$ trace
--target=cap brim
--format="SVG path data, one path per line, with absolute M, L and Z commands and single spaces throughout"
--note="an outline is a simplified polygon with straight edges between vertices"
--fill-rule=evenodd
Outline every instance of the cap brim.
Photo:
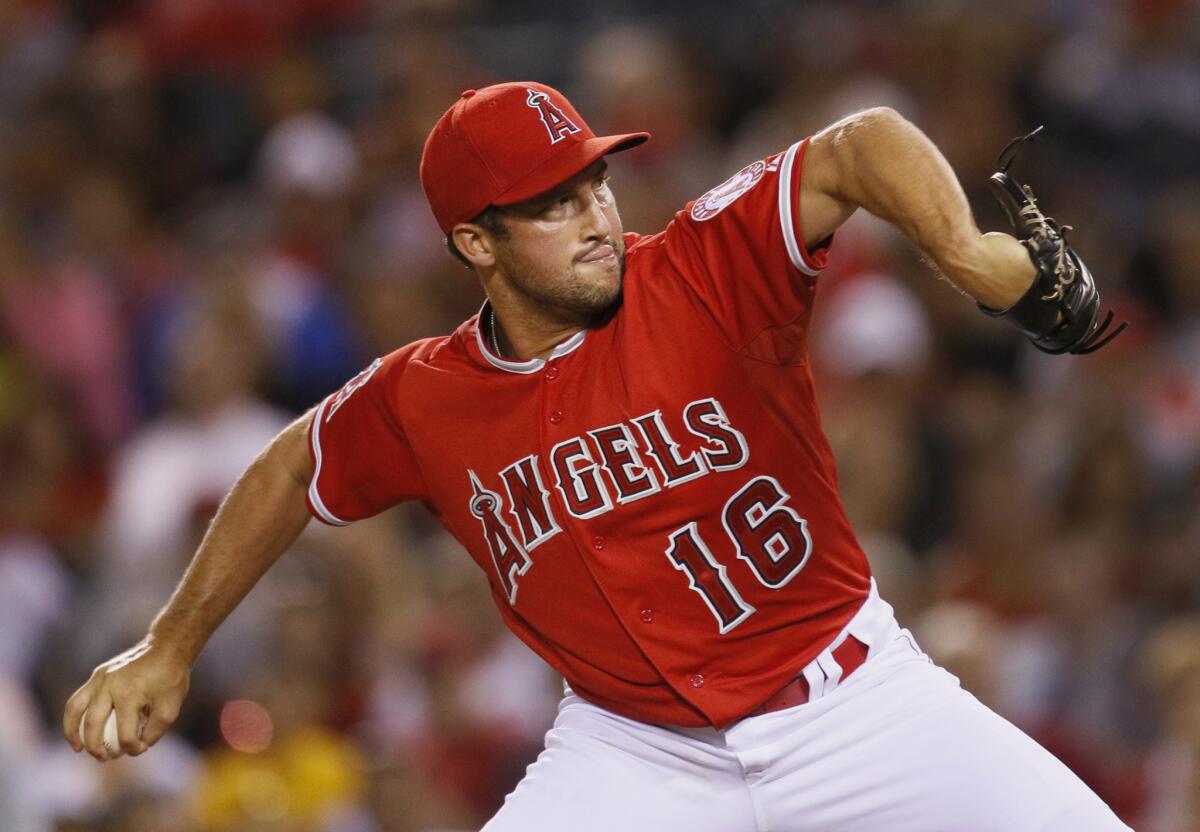
M 586 168 L 601 157 L 633 148 L 647 141 L 651 135 L 646 132 L 595 137 L 574 144 L 545 162 L 520 181 L 494 199 L 491 204 L 505 206 L 521 202 L 539 195 L 555 187 Z

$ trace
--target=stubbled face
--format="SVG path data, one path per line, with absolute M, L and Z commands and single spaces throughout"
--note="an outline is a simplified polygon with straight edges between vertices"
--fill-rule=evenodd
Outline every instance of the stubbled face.
M 579 174 L 546 193 L 501 210 L 506 237 L 494 240 L 496 263 L 512 290 L 546 317 L 563 323 L 587 325 L 613 308 L 619 301 L 625 268 L 625 252 L 621 223 L 614 197 L 609 188 L 605 161 L 598 160 Z

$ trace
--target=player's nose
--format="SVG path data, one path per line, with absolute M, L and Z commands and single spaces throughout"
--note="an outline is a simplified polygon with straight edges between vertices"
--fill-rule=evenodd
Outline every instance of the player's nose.
M 590 241 L 612 237 L 612 224 L 604 205 L 594 194 L 590 194 L 587 203 L 582 231 L 586 240 Z

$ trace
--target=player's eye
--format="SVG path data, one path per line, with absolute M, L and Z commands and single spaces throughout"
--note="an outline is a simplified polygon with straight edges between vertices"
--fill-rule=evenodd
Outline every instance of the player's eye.
M 603 204 L 607 204 L 611 196 L 609 185 L 609 176 L 606 175 L 596 180 L 593 184 L 593 191 L 598 195 L 599 201 Z

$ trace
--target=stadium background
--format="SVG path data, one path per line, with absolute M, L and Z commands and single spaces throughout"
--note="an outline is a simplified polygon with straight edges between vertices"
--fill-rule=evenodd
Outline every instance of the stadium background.
M 478 829 L 535 754 L 554 712 L 558 680 L 500 628 L 480 574 L 419 508 L 403 508 L 345 530 L 311 529 L 219 632 L 198 665 L 179 728 L 144 758 L 99 765 L 60 740 L 61 704 L 97 663 L 137 639 L 169 593 L 223 492 L 274 431 L 375 357 L 415 338 L 446 332 L 481 303 L 477 282 L 447 257 L 415 176 L 424 134 L 461 90 L 505 79 L 533 78 L 563 87 L 597 130 L 650 129 L 652 143 L 613 162 L 614 184 L 627 229 L 657 231 L 681 205 L 752 161 L 862 106 L 889 104 L 921 126 L 953 162 L 986 229 L 1003 225 L 983 186 L 1004 141 L 1044 121 L 1050 137 L 1017 162 L 1050 213 L 1078 227 L 1073 237 L 1130 331 L 1105 351 L 1084 359 L 1043 357 L 927 271 L 903 239 L 864 216 L 838 233 L 810 344 L 847 506 L 885 591 L 926 648 L 982 698 L 1060 755 L 1140 831 L 1200 830 L 1200 145 L 1200 20 L 1187 0 L 856 2 L 487 2 L 467 0 L 0 0 L 0 826 L 9 832 L 400 831 Z

